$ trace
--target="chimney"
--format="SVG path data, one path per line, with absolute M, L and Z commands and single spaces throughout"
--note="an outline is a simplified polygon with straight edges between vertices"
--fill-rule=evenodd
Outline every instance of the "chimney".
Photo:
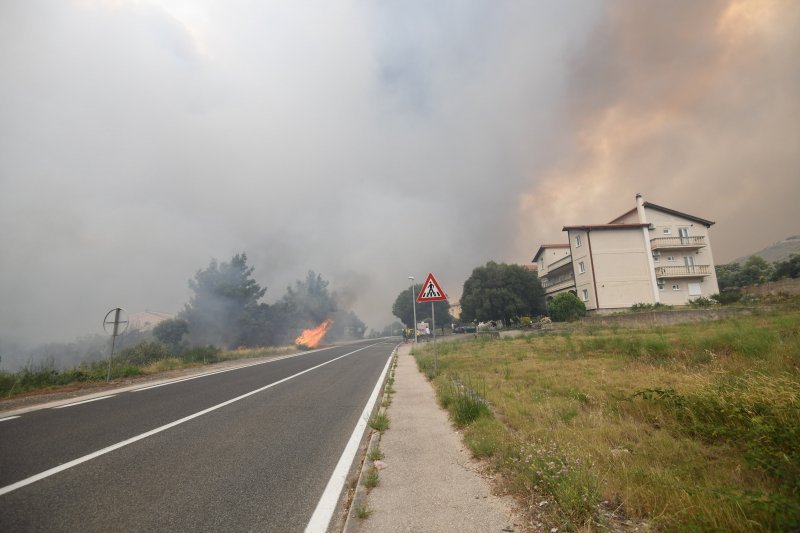
M 643 224 L 647 223 L 643 202 L 642 195 L 638 192 L 635 197 L 636 201 L 636 205 L 639 221 L 639 222 Z

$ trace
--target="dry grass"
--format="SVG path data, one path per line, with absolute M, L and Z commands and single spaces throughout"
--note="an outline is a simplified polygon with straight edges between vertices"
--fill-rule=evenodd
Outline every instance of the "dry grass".
M 434 375 L 426 364 L 430 355 L 424 347 L 415 351 L 421 369 L 433 377 L 442 392 L 454 377 L 479 382 L 494 415 L 481 417 L 464 429 L 465 441 L 476 456 L 491 457 L 507 489 L 539 511 L 539 503 L 548 500 L 547 520 L 564 529 L 596 529 L 611 526 L 623 518 L 659 528 L 743 531 L 787 529 L 800 526 L 800 335 L 800 312 L 792 308 L 773 313 L 708 323 L 673 326 L 650 330 L 617 328 L 579 327 L 569 333 L 439 345 L 439 373 Z

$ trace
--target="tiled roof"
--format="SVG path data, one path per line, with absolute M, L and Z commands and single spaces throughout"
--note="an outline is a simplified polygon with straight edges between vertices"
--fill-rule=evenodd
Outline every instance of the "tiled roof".
M 643 204 L 644 207 L 649 208 L 680 217 L 695 221 L 708 227 L 715 224 L 715 222 L 711 221 L 695 216 L 681 212 L 645 201 Z M 635 207 L 612 220 L 611 223 L 624 217 L 636 211 Z
M 600 230 L 614 230 L 637 229 L 644 227 L 648 228 L 652 225 L 648 224 L 634 223 L 636 224 L 608 224 L 586 225 L 564 226 L 562 231 L 577 230 L 591 231 Z
M 545 249 L 552 248 L 569 248 L 570 245 L 567 243 L 561 243 L 557 244 L 542 244 L 537 251 L 533 258 L 531 262 L 537 262 L 539 256 Z

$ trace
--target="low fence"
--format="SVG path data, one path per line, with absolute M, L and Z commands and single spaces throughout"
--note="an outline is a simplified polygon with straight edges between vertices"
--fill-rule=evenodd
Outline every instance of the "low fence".
M 747 308 L 730 308 L 690 309 L 629 313 L 616 315 L 595 315 L 582 319 L 582 323 L 588 325 L 649 327 L 661 325 L 668 325 L 700 322 L 752 314 L 755 309 Z

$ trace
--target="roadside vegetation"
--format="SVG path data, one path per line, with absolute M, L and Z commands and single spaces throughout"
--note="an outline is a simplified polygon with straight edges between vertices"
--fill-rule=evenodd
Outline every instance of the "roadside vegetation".
M 296 353 L 298 349 L 294 346 L 259 348 L 246 348 L 224 351 L 214 346 L 197 346 L 172 351 L 165 344 L 155 341 L 145 341 L 115 354 L 112 361 L 111 376 L 112 380 L 151 375 L 170 370 L 193 367 L 230 360 L 265 357 Z M 74 388 L 83 384 L 106 381 L 108 374 L 108 359 L 84 364 L 64 370 L 58 370 L 53 362 L 30 365 L 16 372 L 8 372 L 0 370 L 0 397 L 5 398 L 34 391 L 54 391 L 60 388 Z
M 710 322 L 641 329 L 574 324 L 568 331 L 547 331 L 521 337 L 438 343 L 438 366 L 434 369 L 432 347 L 424 346 L 413 350 L 421 371 L 433 380 L 441 404 L 449 410 L 474 456 L 488 458 L 505 490 L 526 503 L 532 525 L 555 524 L 561 530 L 648 527 L 671 530 L 794 530 L 800 526 L 800 299 L 796 297 L 750 316 Z

